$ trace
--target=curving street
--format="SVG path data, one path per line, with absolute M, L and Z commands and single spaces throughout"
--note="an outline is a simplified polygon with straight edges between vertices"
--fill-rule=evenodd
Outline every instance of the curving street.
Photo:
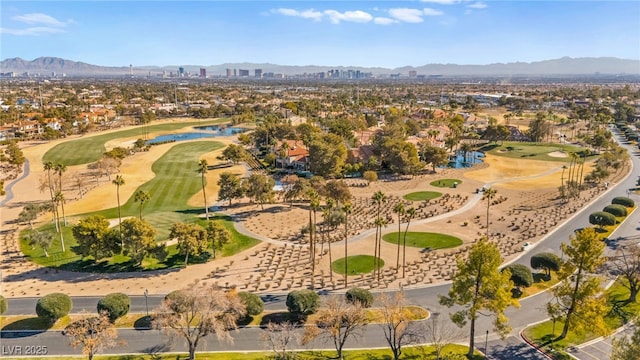
M 520 359 L 547 359 L 543 355 L 525 344 L 518 334 L 528 325 L 547 318 L 545 305 L 550 297 L 549 293 L 541 293 L 520 301 L 520 309 L 509 308 L 506 312 L 513 330 L 508 338 L 503 341 L 491 332 L 491 319 L 481 317 L 477 323 L 476 334 L 480 334 L 475 342 L 478 349 L 487 353 L 491 359 L 515 360 Z M 588 213 L 599 211 L 616 196 L 626 196 L 628 189 L 635 188 L 640 166 L 640 158 L 637 150 L 629 145 L 624 145 L 629 151 L 633 168 L 629 176 L 619 183 L 613 185 L 598 198 L 568 219 L 513 261 L 529 266 L 531 254 L 542 252 L 552 252 L 560 255 L 560 244 L 568 240 L 575 230 L 588 226 Z M 47 346 L 47 355 L 79 354 L 79 351 L 70 348 L 67 341 L 59 331 L 47 331 L 43 332 L 1 332 L 2 346 L 0 350 L 0 357 L 9 357 L 26 354 L 9 353 L 10 349 L 23 349 L 28 346 Z M 185 350 L 183 342 L 180 338 L 171 343 L 165 335 L 155 330 L 119 329 L 120 338 L 126 340 L 127 344 L 105 352 L 111 354 L 171 352 Z M 234 340 L 233 344 L 221 343 L 211 337 L 199 347 L 199 351 L 261 351 L 265 349 L 260 339 L 261 329 L 247 327 L 232 333 Z M 420 305 L 444 316 L 451 309 L 441 309 L 438 304 L 438 295 L 448 293 L 450 284 L 444 283 L 436 285 L 404 290 L 410 303 Z M 626 219 L 610 237 L 612 245 L 617 241 L 629 238 L 637 238 L 640 224 L 640 212 L 634 211 Z M 572 355 L 580 359 L 608 359 L 607 339 L 601 339 L 578 347 Z M 346 348 L 369 348 L 384 347 L 384 342 L 380 326 L 371 325 L 366 328 L 365 336 L 357 341 L 349 341 Z M 162 294 L 147 296 L 132 296 L 131 312 L 143 313 L 156 307 L 162 299 Z M 9 307 L 7 315 L 33 314 L 37 298 L 8 299 Z M 85 310 L 95 313 L 95 307 L 99 297 L 73 297 L 74 312 Z M 286 295 L 280 294 L 264 295 L 265 309 L 274 310 L 286 309 L 284 302 Z M 332 348 L 330 344 L 312 343 L 304 349 Z M 459 342 L 465 343 L 468 330 L 463 328 Z M 637 203 L 639 199 L 637 195 L 630 195 Z M 614 132 L 615 136 L 621 141 L 618 134 Z

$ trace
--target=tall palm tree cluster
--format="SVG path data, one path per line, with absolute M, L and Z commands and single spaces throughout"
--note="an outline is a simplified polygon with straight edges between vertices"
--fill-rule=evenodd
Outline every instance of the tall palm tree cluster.
M 60 163 L 55 163 L 48 161 L 43 164 L 46 174 L 46 184 L 42 184 L 49 190 L 56 231 L 59 235 L 62 252 L 65 252 L 65 247 L 63 233 L 61 228 L 59 206 L 61 207 L 62 215 L 62 220 L 65 227 L 67 224 L 65 210 L 64 208 L 65 200 L 64 194 L 62 190 L 63 186 L 63 182 L 62 180 L 63 174 L 67 169 L 67 165 Z M 57 176 L 57 183 L 52 176 Z

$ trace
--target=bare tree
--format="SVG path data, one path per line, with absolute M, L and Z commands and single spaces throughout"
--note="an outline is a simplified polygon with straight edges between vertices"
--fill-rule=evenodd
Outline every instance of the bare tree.
M 327 299 L 323 307 L 318 311 L 316 322 L 311 326 L 305 327 L 302 343 L 304 346 L 316 338 L 320 338 L 328 342 L 332 342 L 337 352 L 337 359 L 343 360 L 343 348 L 348 338 L 353 337 L 357 338 L 361 337 L 368 320 L 364 308 L 357 303 L 351 304 L 347 302 L 344 297 L 336 297 L 334 296 Z
M 615 275 L 623 276 L 624 280 L 623 285 L 629 289 L 630 293 L 629 297 L 626 301 L 630 303 L 635 303 L 640 287 L 640 245 L 636 244 L 622 247 L 617 250 L 615 256 L 610 259 L 609 266 Z
M 425 330 L 426 341 L 432 345 L 435 352 L 436 360 L 440 360 L 444 347 L 453 342 L 453 340 L 460 337 L 462 333 L 448 318 L 442 319 L 439 311 L 435 312 L 431 312 L 429 319 L 425 323 Z
M 402 353 L 402 346 L 409 345 L 415 343 L 421 340 L 423 331 L 414 323 L 411 320 L 409 313 L 406 310 L 407 302 L 403 291 L 392 294 L 381 293 L 378 299 L 381 304 L 382 320 L 381 326 L 383 330 L 385 338 L 393 354 L 394 360 L 398 360 Z
M 235 290 L 226 291 L 215 286 L 196 283 L 186 289 L 175 291 L 167 295 L 161 305 L 156 309 L 153 326 L 164 331 L 172 337 L 182 337 L 187 343 L 189 351 L 189 360 L 194 360 L 197 347 L 200 341 L 210 334 L 215 334 L 218 340 L 234 341 L 228 331 L 237 328 L 237 320 L 245 316 L 246 312 L 245 306 Z
M 288 349 L 291 344 L 299 341 L 299 335 L 295 332 L 296 326 L 292 323 L 288 321 L 280 323 L 269 322 L 267 325 L 266 332 L 263 333 L 261 337 L 267 347 L 275 353 L 276 360 L 287 360 L 295 357 L 288 353 Z
M 82 347 L 82 354 L 88 356 L 89 360 L 93 359 L 93 356 L 105 349 L 115 347 L 123 343 L 123 341 L 117 341 L 118 337 L 117 330 L 110 321 L 107 312 L 103 311 L 96 317 L 90 316 L 86 314 L 79 320 L 72 323 L 65 329 L 64 333 L 69 339 L 70 343 L 73 348 Z

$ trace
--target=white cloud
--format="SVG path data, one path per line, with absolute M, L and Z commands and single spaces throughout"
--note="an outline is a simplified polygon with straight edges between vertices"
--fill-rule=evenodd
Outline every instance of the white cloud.
M 444 14 L 442 11 L 433 9 L 431 8 L 424 8 L 423 11 L 424 15 L 429 16 L 440 16 Z
M 429 3 L 433 3 L 443 5 L 451 5 L 455 4 L 460 3 L 460 0 L 421 0 L 422 2 Z
M 335 10 L 325 10 L 324 12 L 329 18 L 332 23 L 337 24 L 343 21 L 349 22 L 364 23 L 370 22 L 373 18 L 373 16 L 366 12 L 358 10 L 354 11 L 345 11 L 343 14 Z
M 384 17 L 377 17 L 372 21 L 376 24 L 381 25 L 389 25 L 395 23 L 399 22 L 398 21 L 390 18 Z
M 66 27 L 67 23 L 58 20 L 51 16 L 41 13 L 32 13 L 28 14 L 13 16 L 12 19 L 21 22 L 28 24 L 40 24 L 49 26 L 60 27 Z
M 466 6 L 469 8 L 478 9 L 483 9 L 488 7 L 489 6 L 485 3 L 481 2 L 477 2 Z
M 45 35 L 49 34 L 62 33 L 67 32 L 64 30 L 59 28 L 47 27 L 29 27 L 31 28 L 20 29 L 0 28 L 0 33 L 5 34 L 21 36 L 34 36 Z
M 280 8 L 271 11 L 285 16 L 299 17 L 307 19 L 311 19 L 315 21 L 319 21 L 323 17 L 323 13 L 313 10 L 315 9 L 310 9 L 302 11 L 292 9 L 284 8 Z
M 389 9 L 389 14 L 391 17 L 403 22 L 412 23 L 418 23 L 423 22 L 422 15 L 423 17 L 423 11 L 417 9 L 401 8 Z

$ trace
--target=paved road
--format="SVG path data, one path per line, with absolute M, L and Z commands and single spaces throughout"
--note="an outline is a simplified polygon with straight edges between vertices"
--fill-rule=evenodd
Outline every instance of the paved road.
M 506 313 L 514 330 L 507 339 L 501 340 L 491 332 L 491 317 L 481 317 L 477 323 L 477 332 L 476 347 L 484 351 L 484 341 L 488 340 L 487 349 L 492 359 L 516 360 L 547 359 L 523 343 L 517 334 L 528 325 L 547 318 L 545 306 L 551 296 L 546 293 L 542 293 L 520 301 L 521 309 L 509 308 Z M 618 184 L 613 184 L 605 194 L 567 220 L 535 245 L 535 253 L 543 251 L 553 252 L 560 255 L 559 248 L 561 243 L 567 241 L 576 229 L 589 226 L 587 215 L 608 205 L 614 196 L 627 195 L 627 189 L 635 188 L 635 183 L 640 167 L 640 160 L 635 149 L 629 147 L 634 167 L 633 174 Z M 170 346 L 166 345 L 168 339 L 162 334 L 152 330 L 120 330 L 120 337 L 128 339 L 129 345 L 110 350 L 110 353 L 183 351 L 182 342 L 179 341 Z M 10 334 L 2 333 L 2 345 L 23 346 L 37 344 L 46 344 L 51 353 L 75 353 L 61 337 L 60 333 L 54 331 L 29 334 L 16 338 L 9 338 Z M 240 351 L 263 350 L 262 342 L 258 341 L 263 330 L 255 328 L 244 328 L 233 334 L 235 341 L 233 345 L 219 343 L 211 338 L 200 350 L 229 350 Z M 445 314 L 451 309 L 442 310 L 438 308 L 438 295 L 448 293 L 449 283 L 414 289 L 406 289 L 405 293 L 411 302 Z M 626 221 L 611 237 L 612 239 L 634 237 L 638 235 L 640 220 L 640 212 L 636 211 L 629 216 Z M 383 346 L 383 340 L 379 327 L 372 325 L 367 328 L 366 336 L 361 341 L 349 343 L 347 347 L 368 348 Z M 9 314 L 32 314 L 37 298 L 9 299 Z M 95 311 L 96 297 L 78 297 L 73 299 L 75 310 Z M 285 309 L 284 295 L 276 294 L 264 296 L 267 309 Z M 132 312 L 145 312 L 147 307 L 144 296 L 132 296 Z M 533 251 L 531 249 L 513 261 L 528 265 Z M 147 297 L 149 310 L 154 308 L 162 298 L 161 294 Z M 312 344 L 312 348 L 321 348 L 323 344 Z M 585 354 L 591 347 L 585 347 Z M 464 333 L 468 333 L 468 329 L 463 329 Z M 601 346 L 595 343 L 589 346 Z
M 25 160 L 24 166 L 24 170 L 21 176 L 12 181 L 5 186 L 5 190 L 6 194 L 4 199 L 0 202 L 0 206 L 4 206 L 7 203 L 13 199 L 14 195 L 12 189 L 12 188 L 15 184 L 28 176 L 30 172 L 30 165 L 28 160 Z

